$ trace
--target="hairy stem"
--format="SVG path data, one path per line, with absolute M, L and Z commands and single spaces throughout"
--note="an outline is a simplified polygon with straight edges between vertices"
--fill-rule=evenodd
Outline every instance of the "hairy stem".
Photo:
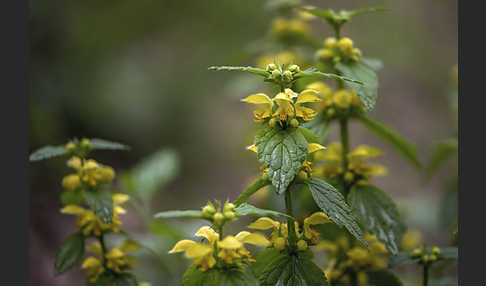
M 269 180 L 259 179 L 252 184 L 245 190 L 241 193 L 233 203 L 236 207 L 247 201 L 249 198 L 251 196 L 256 192 L 265 186 L 269 185 L 270 181 Z
M 101 246 L 102 253 L 102 257 L 103 265 L 106 266 L 106 261 L 105 256 L 107 252 L 107 250 L 104 240 L 104 235 L 102 232 L 101 234 L 98 238 Z
M 292 200 L 291 195 L 290 188 L 288 188 L 285 192 L 285 200 L 286 212 L 289 217 L 287 217 L 287 224 L 289 241 L 289 245 L 291 248 L 295 248 L 296 244 L 296 234 L 294 221 L 293 216 Z
M 349 152 L 349 136 L 348 123 L 348 119 L 346 118 L 342 118 L 344 119 L 340 119 L 340 133 L 342 148 L 342 160 L 343 174 L 345 174 L 348 170 L 348 160 L 347 155 Z M 347 195 L 348 191 L 348 187 L 345 181 L 343 175 L 343 180 L 342 181 L 344 189 L 344 194 Z

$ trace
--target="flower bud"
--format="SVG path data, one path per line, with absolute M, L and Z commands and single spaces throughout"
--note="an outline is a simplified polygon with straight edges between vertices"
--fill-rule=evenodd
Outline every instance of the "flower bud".
M 213 216 L 213 220 L 216 225 L 221 225 L 224 220 L 224 217 L 222 213 L 220 212 L 216 212 Z
M 330 59 L 333 55 L 332 51 L 328 49 L 321 49 L 316 52 L 316 57 L 321 61 L 326 61 Z
M 339 56 L 334 56 L 336 57 L 333 57 L 332 61 L 334 62 L 332 63 L 336 63 L 335 64 L 341 61 L 341 57 Z
M 344 180 L 347 182 L 350 182 L 354 180 L 354 174 L 352 172 L 348 171 L 347 171 L 344 176 Z
M 72 175 L 68 175 L 63 178 L 62 183 L 63 188 L 68 191 L 73 191 L 75 190 L 81 186 L 81 181 L 79 176 L 75 174 L 70 174 Z
M 421 256 L 423 252 L 421 248 L 417 248 L 413 250 L 411 254 L 412 259 L 413 258 L 416 258 Z
M 338 46 L 341 51 L 345 54 L 351 54 L 353 49 L 353 42 L 350 38 L 344 37 L 338 41 Z
M 424 255 L 421 257 L 421 261 L 424 263 L 427 263 L 429 260 L 429 255 Z
M 229 202 L 225 203 L 223 210 L 224 212 L 229 211 L 233 211 L 235 207 L 236 206 L 232 203 L 227 203 Z
M 115 177 L 115 173 L 114 169 L 108 166 L 106 166 L 102 168 L 101 167 L 100 172 L 101 180 L 105 182 L 111 182 Z
M 298 179 L 302 181 L 306 181 L 308 179 L 308 175 L 307 172 L 303 171 L 300 171 L 298 174 Z
M 431 253 L 435 255 L 439 255 L 440 253 L 440 249 L 437 247 L 435 246 L 431 248 Z
M 215 213 L 215 209 L 213 205 L 209 203 L 207 205 L 203 207 L 202 212 L 205 214 L 209 214 L 211 215 Z
M 286 244 L 286 242 L 284 238 L 282 237 L 278 237 L 274 240 L 273 245 L 274 243 L 274 248 L 279 251 L 284 249 Z
M 224 213 L 224 217 L 229 220 L 231 220 L 235 218 L 235 213 L 231 211 L 225 211 Z
M 307 242 L 304 240 L 300 240 L 297 242 L 297 246 L 299 251 L 303 251 L 307 249 L 308 247 Z
M 294 120 L 293 118 L 290 122 L 290 125 L 295 128 L 299 126 L 299 122 L 298 120 L 294 118 Z
M 433 254 L 432 254 L 430 256 L 429 254 L 429 258 L 428 261 L 433 262 L 435 262 L 437 260 L 437 256 Z
M 290 66 L 289 69 L 292 73 L 296 73 L 300 72 L 300 67 L 298 65 L 294 64 Z
M 84 148 L 88 148 L 90 145 L 90 140 L 86 138 L 83 138 L 81 141 L 81 147 Z
M 71 152 L 75 150 L 76 149 L 76 145 L 72 142 L 71 141 L 67 143 L 66 146 L 66 150 L 67 152 Z
M 272 76 L 274 79 L 279 77 L 281 74 L 280 70 L 276 69 L 272 71 Z
M 328 113 L 326 114 L 330 117 L 334 115 L 335 113 L 335 109 L 333 108 L 329 108 L 326 113 Z
M 98 163 L 94 160 L 90 159 L 91 160 L 88 160 L 84 163 L 83 168 L 84 169 L 95 169 L 100 167 Z
M 277 69 L 277 65 L 273 63 L 269 64 L 268 64 L 266 68 L 267 71 L 271 72 L 276 69 Z
M 72 158 L 67 161 L 67 166 L 72 168 L 78 170 L 82 167 L 82 162 L 80 158 L 76 156 L 73 156 Z
M 332 37 L 328 37 L 330 38 L 325 39 L 324 43 L 324 47 L 330 49 L 334 47 L 335 47 L 335 46 L 337 42 L 336 38 Z
M 293 77 L 292 72 L 288 70 L 286 70 L 283 72 L 283 76 L 287 81 L 291 81 Z

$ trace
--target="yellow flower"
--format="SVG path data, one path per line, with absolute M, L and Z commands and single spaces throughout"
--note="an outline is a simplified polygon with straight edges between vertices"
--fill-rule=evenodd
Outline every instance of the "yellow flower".
M 150 286 L 152 285 L 148 282 L 140 282 L 139 281 L 138 286 Z
M 311 153 L 321 150 L 325 150 L 327 148 L 317 143 L 309 143 L 308 148 L 308 152 Z
M 278 106 L 277 110 L 274 112 L 273 116 L 279 116 L 280 120 L 285 121 L 287 118 L 295 115 L 295 113 L 291 96 L 292 94 L 285 92 L 281 92 L 277 94 L 273 100 L 275 102 L 279 105 Z
M 225 237 L 225 238 L 217 243 L 219 249 L 221 249 L 218 254 L 218 257 L 224 260 L 228 264 L 232 264 L 234 258 L 240 258 L 244 256 L 250 261 L 254 261 L 251 257 L 249 251 L 243 247 L 243 244 L 251 244 L 261 246 L 267 246 L 271 243 L 262 235 L 257 233 L 250 233 L 246 231 L 242 231 L 234 237 L 230 235 Z
M 313 103 L 321 101 L 321 100 L 317 95 L 318 93 L 319 92 L 313 89 L 306 89 L 299 94 L 296 100 L 295 105 L 296 116 L 302 118 L 306 121 L 312 120 L 317 114 L 317 112 L 310 108 L 303 106 L 302 105 L 302 104 L 307 103 Z
M 103 264 L 101 260 L 94 257 L 89 257 L 84 260 L 82 267 L 85 271 L 88 278 L 90 282 L 92 282 L 96 281 L 99 277 L 105 270 L 103 266 Z
M 332 96 L 332 90 L 329 86 L 324 83 L 320 81 L 318 81 L 310 84 L 306 86 L 306 89 L 311 89 L 315 90 L 319 92 L 318 95 L 321 99 L 321 101 L 318 105 L 318 110 L 323 110 L 329 106 L 332 105 L 333 101 Z
M 351 54 L 353 49 L 353 42 L 350 38 L 344 37 L 340 39 L 337 44 L 340 50 L 345 54 Z
M 337 41 L 335 37 L 329 37 L 325 39 L 324 43 L 324 47 L 329 48 L 327 49 L 331 49 L 335 47 L 337 43 Z
M 81 186 L 81 182 L 80 177 L 76 174 L 70 174 L 72 175 L 68 175 L 63 178 L 62 183 L 63 188 L 68 191 L 74 191 L 80 187 Z
M 418 230 L 414 229 L 408 229 L 404 234 L 402 238 L 402 249 L 405 251 L 410 250 L 417 247 L 421 243 L 422 237 L 421 233 Z
M 353 96 L 351 91 L 345 90 L 337 90 L 333 96 L 333 100 L 336 106 L 337 106 L 342 109 L 346 109 L 350 107 L 353 101 Z
M 315 244 L 318 242 L 319 236 L 319 232 L 316 231 L 311 228 L 312 224 L 313 225 L 323 224 L 331 222 L 327 215 L 325 213 L 321 212 L 315 212 L 310 216 L 304 219 L 304 236 Z
M 76 170 L 80 170 L 82 166 L 82 161 L 79 157 L 75 156 L 72 156 L 67 162 L 67 166 L 72 168 Z
M 124 214 L 127 212 L 120 205 L 128 200 L 130 196 L 123 194 L 114 194 L 113 197 L 114 204 L 113 211 L 112 223 L 108 224 L 104 223 L 92 210 L 88 209 L 75 205 L 68 205 L 62 209 L 61 208 L 61 213 L 67 214 L 76 215 L 78 228 L 82 231 L 85 236 L 93 235 L 97 237 L 101 235 L 103 231 L 110 230 L 114 232 L 118 232 L 121 230 L 117 227 L 122 224 L 119 218 L 119 214 Z
M 306 23 L 299 19 L 294 19 L 276 18 L 273 22 L 271 27 L 272 33 L 279 37 L 283 38 L 288 37 L 296 38 L 305 36 L 310 32 L 310 27 Z
M 257 93 L 259 94 L 253 94 L 241 100 L 241 101 L 254 104 L 263 105 L 264 107 L 265 108 L 255 110 L 254 113 L 255 118 L 254 121 L 256 122 L 260 122 L 267 118 L 271 116 L 274 104 L 273 102 L 266 94 L 262 93 Z

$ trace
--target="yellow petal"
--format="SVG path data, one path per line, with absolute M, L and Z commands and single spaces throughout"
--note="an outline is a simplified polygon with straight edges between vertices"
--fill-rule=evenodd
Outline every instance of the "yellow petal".
M 308 152 L 311 153 L 321 150 L 323 150 L 327 148 L 317 143 L 310 143 L 308 147 Z
M 304 220 L 304 224 L 312 225 L 328 223 L 329 222 L 331 222 L 327 215 L 323 212 L 315 212 L 309 217 L 308 217 Z
M 324 83 L 320 81 L 312 83 L 308 85 L 307 85 L 306 89 L 312 89 L 318 91 L 321 98 L 327 98 L 331 96 L 332 94 L 332 90 L 329 86 Z
M 240 234 L 237 235 L 237 239 L 243 243 L 251 244 L 261 246 L 268 246 L 270 243 L 270 241 L 263 235 L 259 233 L 247 233 L 249 234 L 245 234 L 245 235 L 242 239 L 238 239 L 238 235 Z
M 241 100 L 241 101 L 254 104 L 267 104 L 271 106 L 273 106 L 273 102 L 272 101 L 266 94 L 262 93 L 257 93 L 259 94 L 253 94 Z
M 88 248 L 88 252 L 89 251 L 98 255 L 99 256 L 103 255 L 102 254 L 102 248 L 100 243 L 98 242 L 94 242 L 96 243 L 92 243 Z
M 109 259 L 113 259 L 120 258 L 124 256 L 124 254 L 121 250 L 117 248 L 114 248 L 109 251 L 108 252 L 105 256 Z
M 254 145 L 249 145 L 251 146 L 247 146 L 246 149 L 252 151 L 256 153 L 258 153 L 258 150 L 256 146 Z
M 101 267 L 101 262 L 97 258 L 91 257 L 89 257 L 85 259 L 82 265 L 83 270 L 84 269 L 88 268 Z
M 207 226 L 203 226 L 196 232 L 195 236 L 202 237 L 206 238 L 211 245 L 217 240 L 219 239 L 219 234 L 212 229 L 211 227 Z
M 225 249 L 237 249 L 243 246 L 242 242 L 241 242 L 233 236 L 230 235 L 226 237 L 221 241 L 218 241 L 218 247 Z
M 306 121 L 312 120 L 317 114 L 317 112 L 311 108 L 310 108 L 296 104 L 295 106 L 296 114 L 297 117 L 301 117 L 302 118 Z
M 360 145 L 347 156 L 350 158 L 362 158 L 362 159 L 375 157 L 383 154 L 384 153 L 380 150 L 376 148 L 365 145 Z
M 141 248 L 140 244 L 133 240 L 129 239 L 128 239 L 124 241 L 123 242 L 120 246 L 120 251 L 121 249 L 124 253 L 128 253 L 133 252 Z
M 278 222 L 274 221 L 271 219 L 267 217 L 261 217 L 250 225 L 247 227 L 250 229 L 263 230 L 267 230 L 273 228 L 279 228 L 277 227 L 281 224 Z
M 168 252 L 170 253 L 174 253 L 183 252 L 190 248 L 194 247 L 197 243 L 191 240 L 182 240 L 178 242 L 174 245 L 174 247 Z
M 266 109 L 257 109 L 253 111 L 254 116 L 256 120 L 257 121 L 259 122 L 268 117 L 270 117 L 272 110 L 272 108 L 270 107 Z
M 291 99 L 299 96 L 299 95 L 290 89 L 288 88 L 287 87 L 284 91 L 285 95 L 289 98 Z
M 205 256 L 209 254 L 213 251 L 213 247 L 205 244 L 199 243 L 197 243 L 185 251 L 186 257 L 190 259 L 201 257 Z
M 235 237 L 235 238 L 241 242 L 243 242 L 243 241 L 247 236 L 251 234 L 250 232 L 246 231 L 242 231 L 238 233 Z
M 369 171 L 370 175 L 377 176 L 382 176 L 387 174 L 388 170 L 385 166 L 381 165 L 371 165 Z
M 69 205 L 61 209 L 61 213 L 68 214 L 80 215 L 85 213 L 86 211 L 85 209 L 76 205 Z
M 318 97 L 318 91 L 317 91 L 313 89 L 306 89 L 300 93 L 296 101 L 296 104 L 309 103 L 318 102 L 322 100 Z
M 290 97 L 286 93 L 282 92 L 278 93 L 273 99 L 273 101 L 274 101 L 278 103 L 283 102 L 281 101 L 289 102 L 291 103 L 292 101 Z
M 115 204 L 122 204 L 129 200 L 130 198 L 130 196 L 125 194 L 118 193 L 113 195 L 113 200 Z

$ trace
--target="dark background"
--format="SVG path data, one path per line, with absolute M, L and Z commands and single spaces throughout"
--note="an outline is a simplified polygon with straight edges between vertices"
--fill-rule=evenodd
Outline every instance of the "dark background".
M 248 94 L 228 94 L 227 84 L 235 75 L 207 71 L 209 65 L 242 65 L 253 64 L 243 48 L 250 42 L 263 37 L 267 32 L 273 16 L 263 9 L 264 0 L 230 1 L 62 1 L 30 1 L 30 150 L 49 144 L 63 144 L 71 137 L 98 137 L 125 143 L 133 147 L 130 152 L 97 152 L 93 155 L 101 162 L 111 165 L 117 170 L 128 170 L 143 158 L 163 147 L 169 147 L 177 151 L 181 160 L 181 168 L 178 176 L 158 194 L 153 204 L 155 210 L 198 208 L 210 198 L 234 198 L 258 171 L 258 165 L 253 155 L 243 149 L 250 144 L 252 123 L 250 109 L 238 100 Z M 343 30 L 367 56 L 382 59 L 386 67 L 379 72 L 380 84 L 378 102 L 371 116 L 391 126 L 417 145 L 422 162 L 429 157 L 432 143 L 451 135 L 455 128 L 455 121 L 447 96 L 451 68 L 457 63 L 457 1 L 362 1 L 304 1 L 320 8 L 350 9 L 381 6 L 391 8 L 391 12 L 356 17 Z M 29 177 L 30 186 L 29 267 L 31 285 L 84 285 L 83 274 L 78 270 L 58 278 L 53 277 L 53 265 L 56 249 L 66 236 L 75 229 L 73 217 L 59 214 L 60 180 L 67 172 L 62 159 L 30 164 Z M 455 168 L 455 162 L 450 162 L 429 182 L 384 143 L 357 125 L 351 125 L 351 145 L 366 144 L 377 146 L 385 150 L 386 156 L 376 160 L 388 166 L 389 176 L 376 179 L 375 183 L 392 196 L 406 213 L 410 225 L 420 230 L 428 243 L 446 243 L 448 239 L 438 222 L 439 198 Z M 130 210 L 123 218 L 128 232 L 143 233 L 144 229 Z M 320 39 L 331 35 L 331 31 L 321 20 L 312 21 L 314 35 Z

